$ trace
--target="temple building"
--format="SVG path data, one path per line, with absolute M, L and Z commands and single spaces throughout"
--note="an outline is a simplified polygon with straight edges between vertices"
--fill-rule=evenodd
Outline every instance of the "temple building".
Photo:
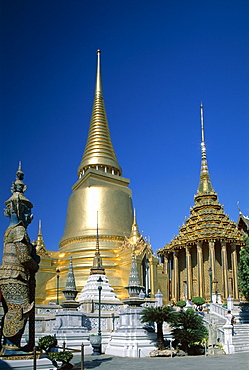
M 40 230 L 38 235 L 37 248 L 41 257 L 40 269 L 37 275 L 37 303 L 43 303 L 55 302 L 58 288 L 60 297 L 66 282 L 71 257 L 73 258 L 75 279 L 79 290 L 83 288 L 87 281 L 95 252 L 96 228 L 98 215 L 99 246 L 104 267 L 110 283 L 118 297 L 122 299 L 128 295 L 124 287 L 127 286 L 132 258 L 132 250 L 134 246 L 139 270 L 145 289 L 153 295 L 158 289 L 157 269 L 158 259 L 153 255 L 151 247 L 139 233 L 133 211 L 132 192 L 128 186 L 130 181 L 122 176 L 122 169 L 117 160 L 111 140 L 103 96 L 101 72 L 100 50 L 97 50 L 97 65 L 96 82 L 93 107 L 86 147 L 78 169 L 78 179 L 72 188 L 72 193 L 69 199 L 64 234 L 60 242 L 58 252 L 47 252 Z
M 217 194 L 213 189 L 209 173 L 206 156 L 206 149 L 204 137 L 204 120 L 203 105 L 201 104 L 200 108 L 202 141 L 201 139 L 201 153 L 202 151 L 200 179 L 197 193 L 194 197 L 194 206 L 190 208 L 190 216 L 181 227 L 178 234 L 170 243 L 165 245 L 163 249 L 157 251 L 158 256 L 162 258 L 164 264 L 166 297 L 164 297 L 166 301 L 178 301 L 182 299 L 186 300 L 196 296 L 204 297 L 208 301 L 212 300 L 214 302 L 218 293 L 223 301 L 230 295 L 235 301 L 239 299 L 237 269 L 240 248 L 244 243 L 241 232 L 238 229 L 236 224 L 224 213 L 223 206 L 219 203 Z

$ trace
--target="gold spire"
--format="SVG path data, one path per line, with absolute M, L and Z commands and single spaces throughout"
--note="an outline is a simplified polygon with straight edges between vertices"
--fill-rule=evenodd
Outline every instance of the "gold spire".
M 98 226 L 98 211 L 97 214 L 97 224 L 96 241 L 96 248 L 95 255 L 93 261 L 93 265 L 90 271 L 90 274 L 100 274 L 104 275 L 105 274 L 105 270 L 102 264 L 102 259 L 100 255 L 99 244 Z
M 201 146 L 202 156 L 201 163 L 201 167 L 200 180 L 198 190 L 198 194 L 199 192 L 204 193 L 213 191 L 212 186 L 210 179 L 207 162 L 206 155 L 206 150 L 204 132 L 204 116 L 203 105 L 201 102 L 200 106 L 200 110 L 201 130 L 201 139 L 202 137 Z
M 97 53 L 97 64 L 96 83 L 94 100 L 90 125 L 87 142 L 82 160 L 78 169 L 78 176 L 82 177 L 89 168 L 92 168 L 120 176 L 122 175 L 122 170 L 118 163 L 113 147 L 110 136 L 109 128 L 104 103 L 102 87 L 100 56 L 101 52 L 98 48 Z
M 36 251 L 39 256 L 48 256 L 48 253 L 46 248 L 45 245 L 43 238 L 42 231 L 42 222 L 40 219 L 38 222 L 38 233 L 36 241 Z
M 139 231 L 136 219 L 136 211 L 134 207 L 134 216 L 130 238 L 129 238 L 131 242 L 135 244 L 141 237 L 141 235 Z
M 241 245 L 242 241 L 241 235 L 234 222 L 230 220 L 228 216 L 224 212 L 223 207 L 219 202 L 217 193 L 213 190 L 210 179 L 208 169 L 206 158 L 206 150 L 204 138 L 204 121 L 203 106 L 201 102 L 200 109 L 202 140 L 201 144 L 202 152 L 201 172 L 199 186 L 197 193 L 194 197 L 195 204 L 190 209 L 190 216 L 180 228 L 179 233 L 171 242 L 157 252 L 158 256 L 163 256 L 166 252 L 170 250 L 172 251 L 196 244 L 200 241 L 215 240 L 226 241 L 232 244 L 236 244 Z

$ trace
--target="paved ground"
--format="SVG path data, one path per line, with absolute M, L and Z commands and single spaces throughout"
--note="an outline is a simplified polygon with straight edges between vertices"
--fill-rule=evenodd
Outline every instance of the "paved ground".
M 93 356 L 89 355 L 85 356 L 84 367 L 85 370 L 89 369 L 104 370 L 142 370 L 146 369 L 155 370 L 163 370 L 167 369 L 174 370 L 228 370 L 249 370 L 249 353 L 238 354 L 218 356 L 192 356 L 168 358 L 134 358 L 136 359 L 128 358 L 114 357 L 109 355 Z M 80 368 L 80 358 L 77 354 L 74 358 L 73 362 L 75 366 L 75 369 Z

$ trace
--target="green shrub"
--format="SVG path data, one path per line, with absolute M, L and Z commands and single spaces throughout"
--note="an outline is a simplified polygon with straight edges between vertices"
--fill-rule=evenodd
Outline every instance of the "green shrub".
M 57 345 L 57 341 L 56 337 L 55 337 L 51 335 L 47 335 L 49 336 L 45 336 L 39 339 L 38 344 L 38 349 L 40 350 L 44 350 L 45 352 L 49 351 L 49 350 Z
M 165 306 L 167 307 L 147 307 L 142 310 L 142 314 L 140 319 L 142 323 L 151 322 L 155 322 L 157 325 L 157 339 L 158 349 L 161 350 L 165 348 L 163 334 L 163 322 L 174 322 L 174 318 L 176 314 L 176 313 L 172 307 Z
M 174 340 L 174 345 L 180 344 L 182 349 L 188 353 L 190 347 L 194 345 L 201 344 L 204 339 L 207 339 L 208 335 L 208 332 L 203 322 L 203 318 L 196 312 L 192 309 L 187 309 L 186 311 L 178 312 L 177 315 L 177 322 L 172 322 L 173 329 L 172 333 Z
M 193 297 L 192 300 L 192 302 L 198 306 L 200 306 L 204 304 L 206 302 L 204 298 L 202 297 Z
M 61 361 L 64 363 L 68 363 L 73 357 L 73 354 L 69 351 L 65 350 L 61 352 L 55 352 L 49 353 L 48 357 L 52 362 L 52 360 Z
M 187 301 L 181 300 L 177 302 L 176 305 L 177 306 L 181 308 L 182 308 L 186 306 L 186 302 Z

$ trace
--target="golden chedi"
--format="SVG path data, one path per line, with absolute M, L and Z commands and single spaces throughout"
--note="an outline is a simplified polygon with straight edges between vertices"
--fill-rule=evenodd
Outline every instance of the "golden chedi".
M 51 252 L 51 267 L 50 272 L 54 269 L 54 277 L 47 282 L 43 301 L 40 296 L 39 302 L 47 303 L 56 299 L 56 269 L 60 269 L 60 292 L 65 285 L 71 255 L 74 262 L 74 270 L 77 288 L 81 290 L 85 284 L 89 275 L 95 251 L 97 216 L 98 212 L 99 244 L 104 267 L 109 280 L 116 293 L 121 298 L 127 294 L 123 287 L 127 285 L 128 276 L 122 273 L 122 263 L 118 255 L 119 249 L 125 237 L 130 235 L 133 218 L 132 193 L 128 186 L 130 181 L 122 176 L 122 170 L 117 160 L 112 143 L 104 103 L 101 77 L 100 50 L 97 50 L 97 68 L 95 94 L 88 137 L 84 153 L 78 169 L 78 179 L 72 188 L 72 193 L 69 200 L 64 234 L 60 242 L 59 252 Z M 56 266 L 54 263 L 54 258 L 59 258 Z M 40 273 L 44 272 L 41 267 Z

